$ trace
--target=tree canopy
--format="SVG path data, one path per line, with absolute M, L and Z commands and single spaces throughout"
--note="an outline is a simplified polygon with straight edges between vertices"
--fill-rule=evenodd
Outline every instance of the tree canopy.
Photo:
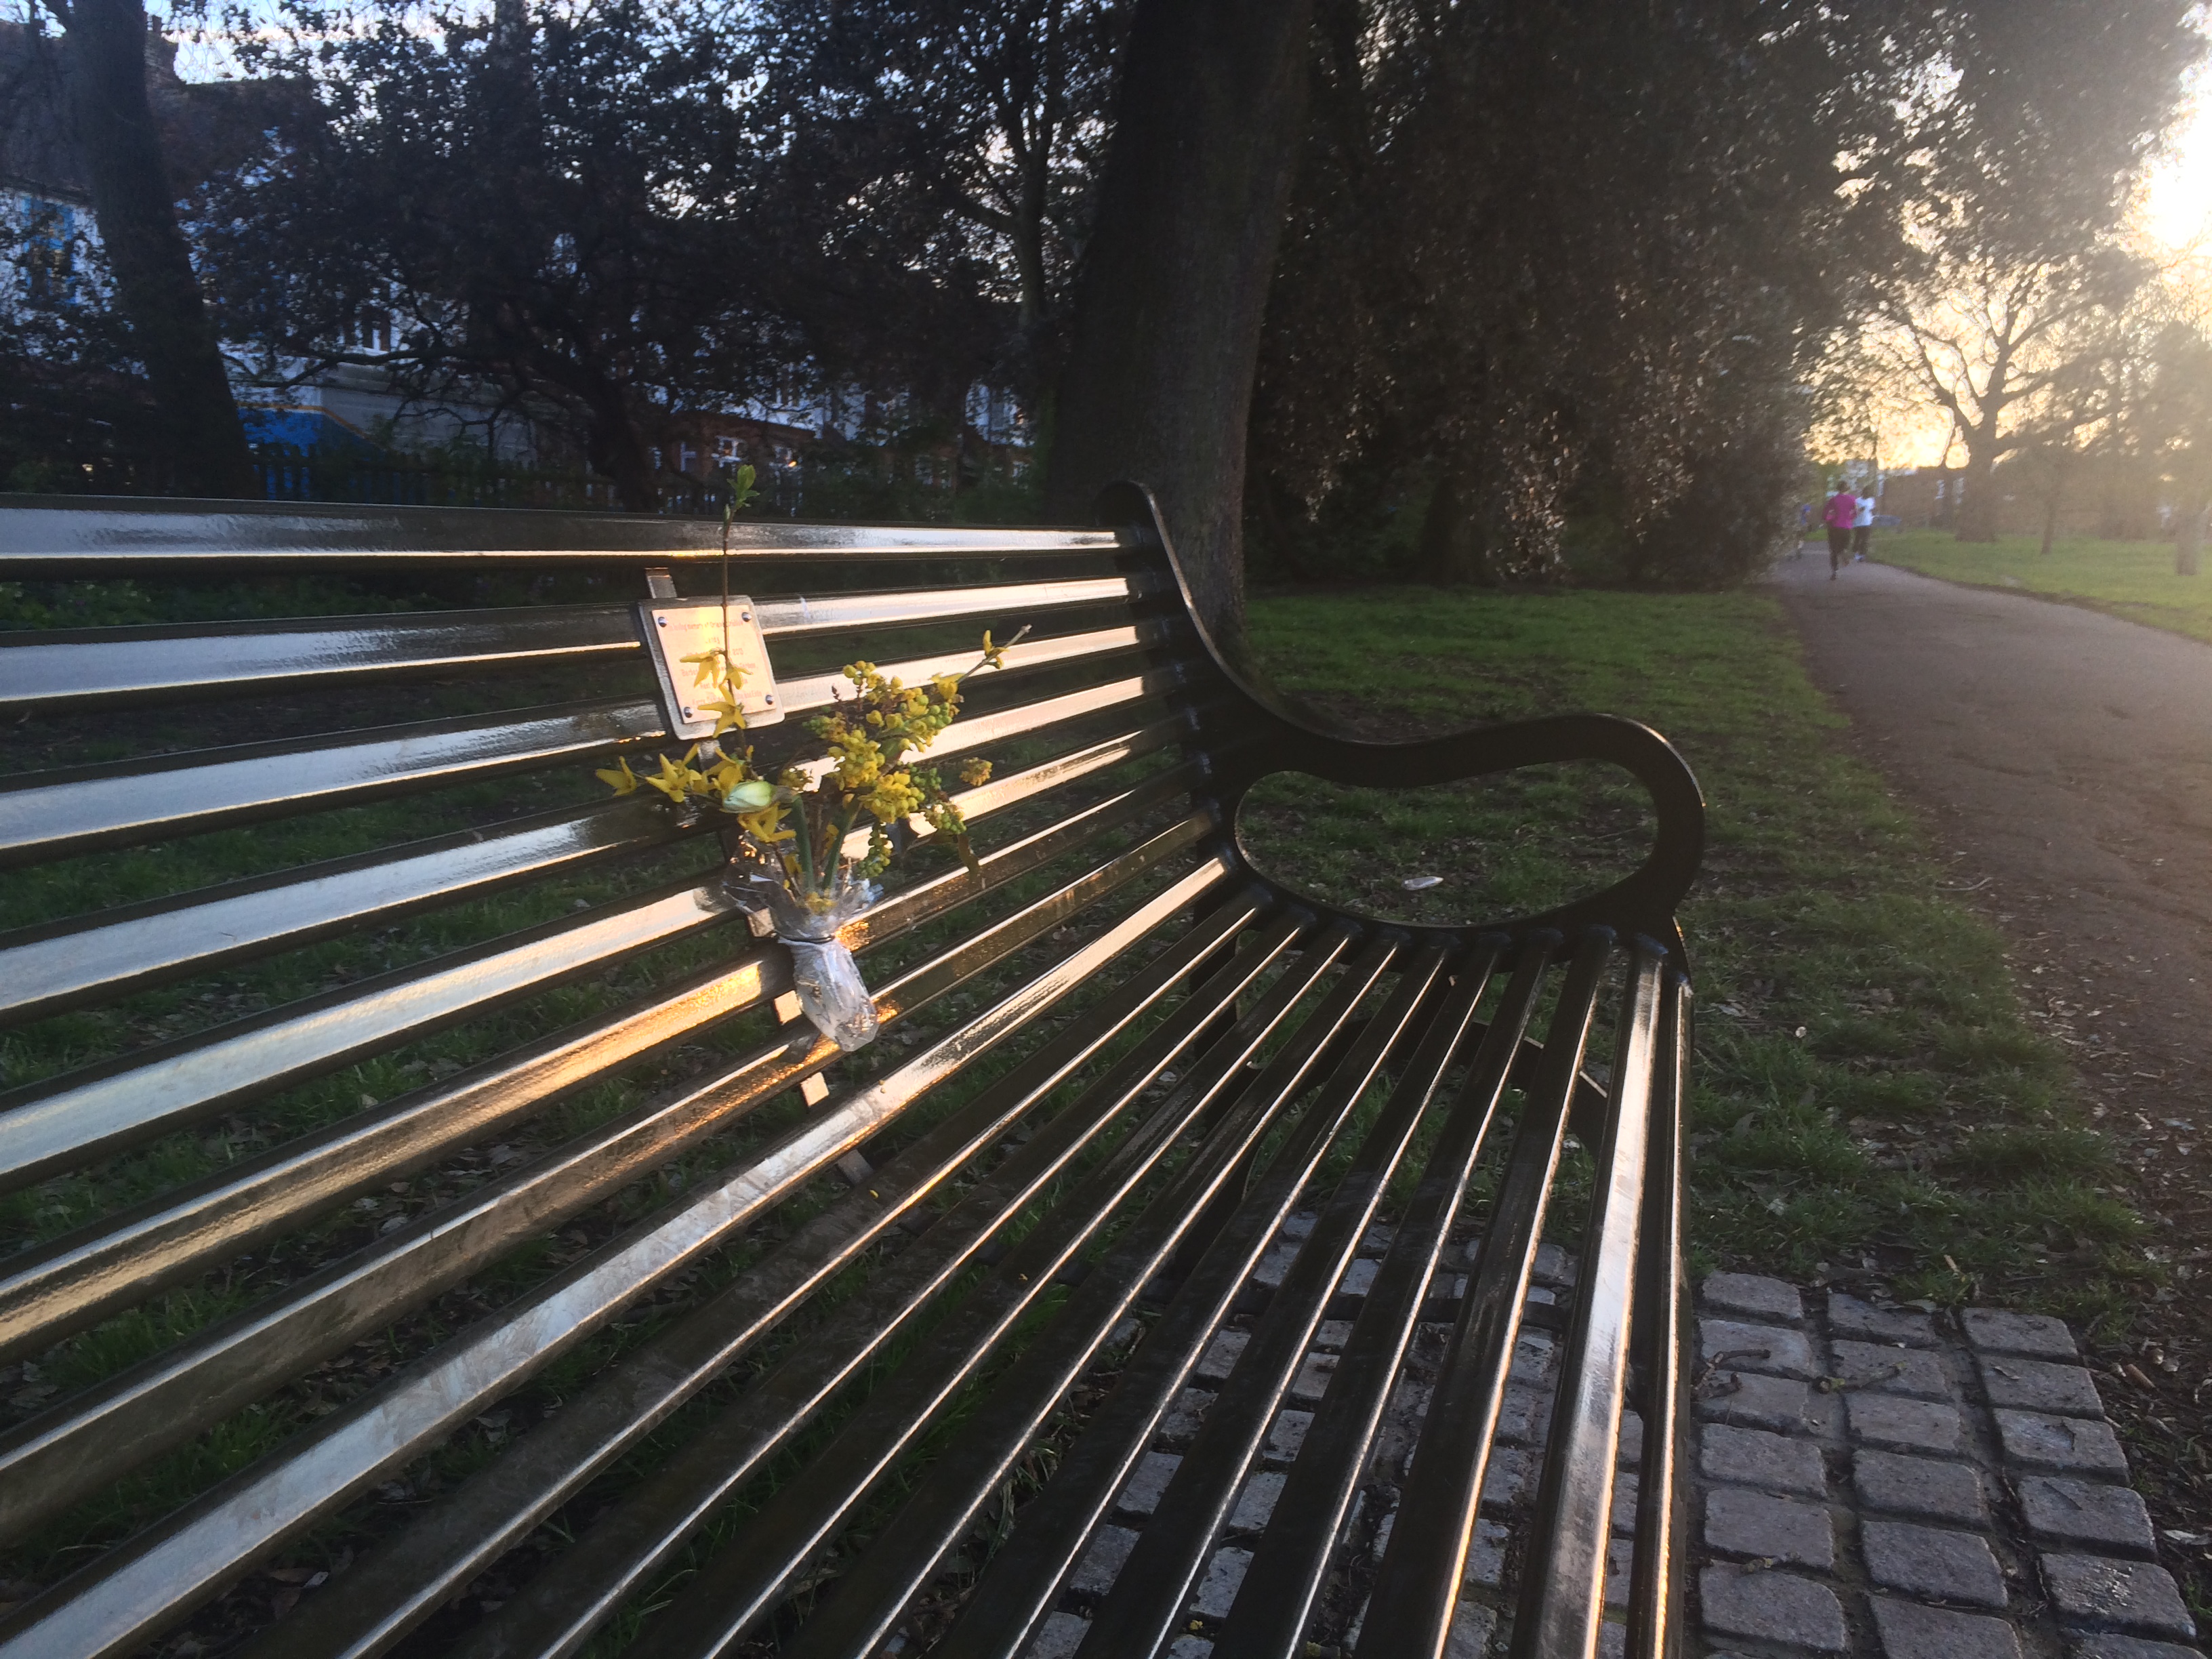
M 633 506 L 651 502 L 650 446 L 677 412 L 732 405 L 794 374 L 902 397 L 954 422 L 976 382 L 1014 391 L 1041 415 L 1060 514 L 1103 477 L 1149 473 L 1222 615 L 1234 614 L 1249 524 L 1265 568 L 1306 575 L 1387 571 L 1478 581 L 1548 577 L 1576 557 L 1633 580 L 1724 580 L 1756 563 L 1779 530 L 1819 369 L 1836 341 L 1970 270 L 2104 271 L 2108 236 L 2202 47 L 2188 0 L 1306 0 L 1297 7 L 1212 0 L 499 0 L 491 12 L 372 0 L 340 9 L 289 0 L 287 28 L 246 41 L 248 75 L 286 91 L 251 158 L 177 187 L 223 337 L 276 373 L 374 363 L 415 396 L 491 404 L 562 430 Z

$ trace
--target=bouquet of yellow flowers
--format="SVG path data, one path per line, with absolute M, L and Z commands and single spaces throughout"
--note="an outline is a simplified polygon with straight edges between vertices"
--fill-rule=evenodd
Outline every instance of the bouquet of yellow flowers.
M 1025 628 L 1003 647 L 984 634 L 981 657 L 969 669 L 909 688 L 865 661 L 843 669 L 854 693 L 809 724 L 827 750 L 824 759 L 765 776 L 757 770 L 752 750 L 723 741 L 745 726 L 738 696 L 743 676 L 724 648 L 682 659 L 696 670 L 695 685 L 712 694 L 699 705 L 715 715 L 714 736 L 676 759 L 661 755 L 659 773 L 639 775 L 623 759 L 596 774 L 620 795 L 652 788 L 680 810 L 714 810 L 733 818 L 749 858 L 737 884 L 740 900 L 768 911 L 793 957 L 794 988 L 812 1023 L 848 1052 L 872 1042 L 878 1029 L 874 1006 L 838 931 L 880 896 L 875 882 L 894 857 L 893 827 L 917 818 L 975 870 L 964 819 L 935 769 L 911 764 L 909 757 L 927 751 L 958 714 L 963 681 L 979 669 L 1002 665 L 1004 651 L 1029 631 Z M 988 781 L 989 763 L 972 757 L 960 763 L 958 780 L 971 787 Z

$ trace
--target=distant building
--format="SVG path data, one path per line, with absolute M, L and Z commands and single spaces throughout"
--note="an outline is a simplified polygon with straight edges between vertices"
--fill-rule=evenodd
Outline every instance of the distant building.
M 815 390 L 803 364 L 786 373 L 775 393 L 730 409 L 679 411 L 667 418 L 655 456 L 659 471 L 705 483 L 740 464 L 752 464 L 768 483 L 799 474 L 809 453 L 821 447 L 897 445 L 915 483 L 948 489 L 988 476 L 1018 479 L 1028 467 L 1031 423 L 1009 392 L 981 386 L 969 390 L 962 421 L 939 435 L 941 422 L 908 421 L 905 403 L 849 386 Z M 110 303 L 88 185 L 73 134 L 63 40 L 25 23 L 0 22 L 0 237 L 21 257 L 0 263 L 0 318 L 26 307 L 101 307 Z M 361 450 L 434 451 L 465 441 L 512 463 L 549 463 L 565 451 L 526 408 L 513 410 L 489 388 L 460 384 L 443 400 L 409 394 L 374 360 L 312 369 L 305 361 L 259 362 L 245 347 L 228 348 L 233 386 L 251 441 L 321 452 Z M 176 49 L 155 19 L 147 40 L 146 79 L 175 187 L 186 193 L 252 153 L 268 131 L 297 109 L 297 90 L 285 82 L 249 80 L 188 83 L 176 73 Z M 392 349 L 407 319 L 374 309 L 360 316 L 343 347 L 370 359 Z

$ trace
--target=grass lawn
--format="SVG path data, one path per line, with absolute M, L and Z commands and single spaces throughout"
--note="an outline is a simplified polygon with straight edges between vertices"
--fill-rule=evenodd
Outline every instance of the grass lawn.
M 1877 534 L 1873 550 L 1875 558 L 1935 577 L 1970 585 L 2032 592 L 2076 603 L 2212 643 L 2212 554 L 2207 555 L 2204 574 L 2187 578 L 2175 574 L 2173 544 L 2169 542 L 2062 538 L 2047 557 L 2041 554 L 2039 537 L 2008 537 L 1993 544 L 1960 543 L 1948 531 L 1912 531 Z
M 1638 717 L 1673 738 L 1700 775 L 1712 815 L 1706 872 L 1683 912 L 1700 997 L 1692 1119 L 1693 1247 L 1700 1270 L 1724 1265 L 1848 1282 L 1879 1276 L 1901 1296 L 1949 1303 L 1983 1297 L 2118 1324 L 2145 1267 L 2133 1247 L 2140 1224 L 2121 1196 L 2101 1140 L 2076 1117 L 2060 1054 L 2021 1021 L 1998 934 L 1952 897 L 1918 823 L 1834 738 L 1842 722 L 1810 684 L 1776 604 L 1760 594 L 1490 596 L 1413 588 L 1261 596 L 1250 607 L 1255 644 L 1287 687 L 1372 731 L 1406 733 L 1545 712 L 1594 709 Z M 1279 779 L 1247 810 L 1255 854 L 1335 896 L 1396 903 L 1401 914 L 1476 918 L 1553 897 L 1564 880 L 1641 856 L 1633 788 L 1606 779 L 1558 776 L 1392 797 Z M 1565 864 L 1547 858 L 1528 810 L 1580 823 Z M 1404 878 L 1432 872 L 1447 879 L 1416 897 L 1403 892 Z

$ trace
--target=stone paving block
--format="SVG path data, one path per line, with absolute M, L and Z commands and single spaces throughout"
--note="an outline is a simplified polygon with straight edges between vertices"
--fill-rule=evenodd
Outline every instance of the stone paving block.
M 1610 1526 L 1614 1534 L 1632 1535 L 1635 1529 L 1640 1491 L 1640 1476 L 1633 1470 L 1617 1471 L 1611 1503 Z
M 1187 1634 L 1177 1638 L 1167 1650 L 1167 1659 L 1209 1659 L 1214 1650 L 1214 1644 L 1205 1638 Z
M 2144 1638 L 2110 1633 L 2086 1636 L 2070 1647 L 2073 1659 L 2204 1659 L 2197 1649 Z
M 1304 1358 L 1291 1386 L 1288 1396 L 1299 1406 L 1310 1407 L 1319 1404 L 1339 1363 L 1339 1355 L 1325 1352 L 1310 1352 Z
M 2000 1619 L 1924 1607 L 1899 1597 L 1875 1595 L 1869 1598 L 1880 1645 L 1886 1659 L 2020 1659 L 2020 1644 L 2013 1626 Z
M 1936 1401 L 1948 1401 L 1954 1396 L 1940 1361 L 1935 1354 L 1892 1346 L 1839 1340 L 1832 1345 L 1834 1359 L 1834 1376 L 1850 1387 L 1848 1391 L 1892 1395 Z
M 1337 1285 L 1337 1293 L 1350 1297 L 1364 1297 L 1369 1293 L 1382 1264 L 1375 1260 L 1363 1258 L 1353 1261 Z
M 1208 1565 L 1206 1575 L 1193 1605 L 1195 1612 L 1212 1620 L 1227 1616 L 1252 1558 L 1252 1552 L 1229 1547 L 1217 1551 Z
M 1808 1379 L 1819 1374 L 1805 1334 L 1781 1328 L 1706 1317 L 1698 1321 L 1700 1363 L 1719 1369 Z
M 2040 1542 L 2079 1545 L 2145 1556 L 2154 1554 L 2154 1540 L 2146 1506 L 2137 1493 L 2129 1487 L 2055 1477 L 2027 1476 L 2016 1480 L 2015 1487 L 2031 1534 Z
M 1395 1233 L 1394 1226 L 1387 1224 L 1372 1224 L 1364 1235 L 1359 1248 L 1359 1255 L 1380 1256 L 1387 1253 Z
M 1154 1451 L 1146 1453 L 1116 1498 L 1116 1509 L 1127 1513 L 1148 1516 L 1154 1512 L 1166 1487 L 1182 1460 L 1178 1455 Z
M 1797 1289 L 1776 1279 L 1732 1273 L 1717 1273 L 1708 1276 L 1698 1289 L 1699 1306 L 1718 1312 L 1747 1315 L 1763 1322 L 1794 1325 L 1803 1322 L 1802 1302 Z
M 1206 1413 L 1216 1396 L 1212 1391 L 1186 1387 L 1179 1395 L 1175 1403 L 1163 1417 L 1158 1431 L 1161 1438 L 1174 1443 L 1185 1443 L 1198 1431 Z
M 1135 1546 L 1139 1534 L 1132 1530 L 1110 1524 L 1099 1529 L 1068 1580 L 1069 1588 L 1077 1594 L 1094 1597 L 1105 1595 Z
M 1790 1495 L 1821 1498 L 1825 1492 L 1825 1476 L 1820 1449 L 1810 1443 L 1760 1431 L 1707 1424 L 1701 1431 L 1700 1469 L 1708 1480 Z
M 1625 1609 L 1628 1604 L 1632 1576 L 1634 1547 L 1632 1540 L 1616 1538 L 1608 1542 L 1607 1562 L 1603 1604 L 1607 1608 Z
M 1789 1432 L 1802 1431 L 1810 1400 L 1809 1385 L 1801 1381 L 1724 1370 L 1710 1376 L 1698 1391 L 1695 1402 L 1697 1416 L 1704 1421 L 1754 1426 Z
M 1779 1643 L 1822 1652 L 1841 1653 L 1847 1649 L 1848 1637 L 1841 1605 L 1829 1587 L 1789 1573 L 1749 1570 L 1729 1564 L 1706 1567 L 1699 1576 L 1700 1605 L 1705 1628 L 1710 1634 Z
M 1643 1422 L 1639 1414 L 1632 1411 L 1624 1411 L 1622 1418 L 1617 1455 L 1618 1462 L 1624 1466 L 1632 1466 L 1640 1462 L 1643 1450 Z
M 1251 1475 L 1227 1523 L 1231 1530 L 1240 1532 L 1256 1532 L 1266 1527 L 1288 1478 L 1285 1473 L 1263 1471 Z
M 1317 1212 L 1298 1212 L 1287 1218 L 1279 1231 L 1279 1236 L 1282 1239 L 1301 1242 L 1310 1237 L 1318 1219 Z
M 1543 1443 L 1548 1426 L 1552 1401 L 1550 1393 L 1531 1387 L 1510 1386 L 1504 1392 L 1497 1433 L 1498 1440 L 1505 1444 L 1536 1445 Z
M 1509 1382 L 1534 1385 L 1550 1382 L 1557 1365 L 1557 1344 L 1552 1337 L 1542 1332 L 1522 1332 L 1516 1340 L 1513 1361 L 1509 1374 Z
M 2008 1460 L 2025 1469 L 2075 1475 L 2106 1475 L 2125 1480 L 2128 1471 L 2124 1455 L 2112 1426 L 2100 1420 L 2055 1417 L 2000 1408 L 1993 1413 Z
M 1225 1329 L 1216 1334 L 1192 1374 L 1195 1379 L 1216 1387 L 1226 1380 L 1249 1340 L 1249 1333 L 1243 1330 Z
M 1485 1477 L 1480 1506 L 1483 1510 L 1497 1511 L 1527 1503 L 1532 1498 L 1540 1464 L 1532 1451 L 1502 1447 L 1492 1449 Z
M 2063 1624 L 2101 1631 L 2112 1631 L 2193 1640 L 2197 1632 L 2171 1576 L 2165 1569 L 2152 1563 L 2079 1554 L 2048 1553 L 2040 1557 L 2043 1576 L 2053 1609 Z
M 1510 1534 L 1505 1524 L 1482 1518 L 1477 1522 L 1470 1544 L 1462 1583 L 1464 1586 L 1477 1586 L 1494 1589 L 1502 1587 L 1504 1573 L 1504 1553 Z
M 1935 1347 L 1937 1343 L 1931 1315 L 1916 1310 L 1881 1307 L 1841 1291 L 1830 1291 L 1827 1303 L 1829 1334 L 1832 1337 L 1917 1347 Z
M 1961 1448 L 1961 1420 L 1958 1408 L 1948 1404 L 1917 1401 L 1894 1396 L 1852 1392 L 1845 1396 L 1850 1434 L 1855 1444 L 1909 1451 L 1957 1453 Z
M 1279 1412 L 1271 1429 L 1265 1455 L 1269 1460 L 1285 1462 L 1294 1460 L 1313 1421 L 1313 1413 L 1291 1409 Z
M 1854 1485 L 1860 1500 L 1869 1510 L 1971 1525 L 1986 1525 L 1990 1517 L 1978 1473 L 1966 1464 L 1863 1449 L 1854 1455 Z
M 1609 1621 L 1601 1625 L 1597 1649 L 1598 1659 L 1624 1659 L 1626 1652 L 1626 1626 L 1624 1623 Z
M 2082 1367 L 2015 1357 L 1983 1355 L 1978 1360 L 1984 1388 L 1991 1406 L 2068 1416 L 2102 1417 L 2103 1406 L 2089 1372 Z
M 1498 1617 L 1492 1608 L 1476 1601 L 1463 1601 L 1455 1607 L 1447 1637 L 1444 1659 L 1483 1659 L 1495 1632 Z
M 1834 1530 L 1831 1515 L 1826 1505 L 1730 1488 L 1714 1488 L 1707 1496 L 1704 1540 L 1708 1547 L 1723 1554 L 1744 1558 L 1763 1558 L 1775 1563 L 1832 1571 L 1835 1562 Z
M 1253 1282 L 1271 1290 L 1280 1287 L 1300 1249 L 1297 1242 L 1283 1242 L 1274 1245 L 1268 1249 L 1251 1275 Z
M 1316 1345 L 1322 1349 L 1340 1350 L 1349 1343 L 1352 1329 L 1352 1322 L 1346 1320 L 1327 1320 L 1321 1322 L 1316 1335 Z
M 1960 1316 L 1968 1343 L 1979 1351 L 2062 1360 L 2078 1359 L 2078 1349 L 2064 1322 L 2052 1317 L 1983 1309 L 1968 1309 Z
M 1571 1288 L 1577 1278 L 1579 1264 L 1557 1244 L 1546 1243 L 1539 1247 L 1532 1268 L 1532 1279 L 1537 1284 L 1560 1288 Z
M 1073 1614 L 1056 1613 L 1050 1615 L 1024 1652 L 1024 1659 L 1067 1659 L 1074 1654 L 1088 1631 L 1088 1621 Z
M 2007 1602 L 2002 1573 L 1986 1540 L 1978 1535 L 1899 1522 L 1868 1520 L 1861 1525 L 1861 1544 L 1871 1577 L 1881 1587 L 1955 1603 L 2002 1608 Z

